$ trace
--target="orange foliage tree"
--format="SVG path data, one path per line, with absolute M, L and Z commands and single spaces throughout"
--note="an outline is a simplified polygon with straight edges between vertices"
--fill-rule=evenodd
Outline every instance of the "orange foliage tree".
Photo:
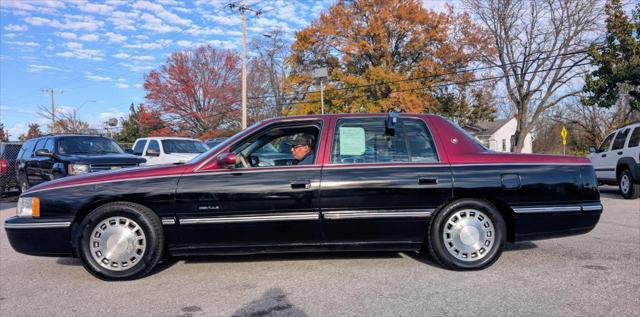
M 228 134 L 239 129 L 239 123 L 240 71 L 239 58 L 237 53 L 226 50 L 221 50 L 208 46 L 202 46 L 188 51 L 174 52 L 159 69 L 150 71 L 145 77 L 144 87 L 146 91 L 146 99 L 155 109 L 160 110 L 163 116 L 171 125 L 174 131 L 179 131 L 182 135 L 205 138 Z
M 290 90 L 297 98 L 290 109 L 290 113 L 318 113 L 320 109 L 320 97 L 310 75 L 311 69 L 324 66 L 329 68 L 329 80 L 326 85 L 325 110 L 332 112 L 376 112 L 394 110 L 403 110 L 409 112 L 438 112 L 438 104 L 436 97 L 443 82 L 458 82 L 476 78 L 473 73 L 459 71 L 480 60 L 481 55 L 492 53 L 489 37 L 466 13 L 456 14 L 450 6 L 446 12 L 436 12 L 423 8 L 419 0 L 361 0 L 347 1 L 341 0 L 331 7 L 309 26 L 297 32 L 289 61 L 292 69 L 288 84 Z

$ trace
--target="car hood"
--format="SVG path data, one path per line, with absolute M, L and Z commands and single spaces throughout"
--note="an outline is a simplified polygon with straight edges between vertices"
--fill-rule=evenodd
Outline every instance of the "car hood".
M 109 154 L 87 155 L 76 154 L 74 155 L 59 155 L 60 159 L 71 162 L 75 163 L 98 164 L 112 164 L 116 165 L 123 164 L 137 164 L 146 162 L 146 159 L 130 154 L 123 153 L 121 154 Z

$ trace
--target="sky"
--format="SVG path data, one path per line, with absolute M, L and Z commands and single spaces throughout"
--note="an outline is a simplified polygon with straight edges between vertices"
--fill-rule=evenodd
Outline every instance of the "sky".
M 172 52 L 189 49 L 206 43 L 218 48 L 241 50 L 241 15 L 227 6 L 232 0 L 110 0 L 98 1 L 76 0 L 0 0 L 0 120 L 8 131 L 12 141 L 27 131 L 29 123 L 39 123 L 44 131 L 48 122 L 37 114 L 39 106 L 50 106 L 50 95 L 43 90 L 54 88 L 56 108 L 64 112 L 77 111 L 79 119 L 89 122 L 92 127 L 101 128 L 108 119 L 126 117 L 130 104 L 144 102 L 143 78 L 145 73 L 160 66 Z M 332 0 L 287 1 L 281 0 L 247 0 L 247 6 L 264 12 L 259 17 L 248 15 L 248 39 L 257 37 L 276 28 L 282 29 L 291 40 L 295 32 L 308 25 L 336 1 Z M 436 10 L 443 10 L 448 2 L 456 5 L 457 0 L 423 0 L 423 6 Z

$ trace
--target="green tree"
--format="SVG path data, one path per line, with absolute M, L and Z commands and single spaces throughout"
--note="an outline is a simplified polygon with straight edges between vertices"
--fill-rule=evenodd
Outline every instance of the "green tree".
M 173 134 L 166 122 L 161 119 L 161 113 L 157 110 L 149 108 L 142 104 L 137 107 L 132 103 L 130 106 L 130 111 L 129 116 L 125 119 L 121 118 L 122 130 L 114 138 L 117 142 L 132 143 L 138 138 L 152 136 L 164 136 Z
M 596 105 L 607 108 L 613 106 L 618 100 L 621 94 L 628 93 L 630 106 L 633 110 L 640 111 L 640 4 L 636 4 L 632 20 L 626 15 L 619 0 L 611 0 L 605 5 L 607 31 L 604 43 L 600 45 L 593 43 L 589 51 L 591 63 L 598 68 L 586 76 L 583 91 L 589 95 L 581 100 L 584 105 Z

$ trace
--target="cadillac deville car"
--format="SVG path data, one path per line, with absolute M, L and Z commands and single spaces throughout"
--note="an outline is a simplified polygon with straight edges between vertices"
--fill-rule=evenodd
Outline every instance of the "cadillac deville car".
M 137 278 L 149 273 L 166 255 L 179 256 L 281 252 L 384 250 L 411 251 L 423 250 L 444 267 L 455 270 L 472 270 L 486 268 L 498 259 L 506 243 L 587 233 L 596 226 L 602 210 L 594 169 L 588 159 L 568 156 L 502 153 L 489 151 L 456 125 L 435 114 L 346 114 L 314 115 L 271 119 L 255 124 L 185 164 L 143 167 L 95 173 L 51 181 L 31 188 L 20 196 L 16 216 L 7 219 L 4 226 L 12 247 L 23 254 L 50 256 L 77 256 L 88 271 L 99 278 L 111 280 Z M 265 146 L 283 153 L 283 145 L 291 156 L 264 160 L 260 156 Z

